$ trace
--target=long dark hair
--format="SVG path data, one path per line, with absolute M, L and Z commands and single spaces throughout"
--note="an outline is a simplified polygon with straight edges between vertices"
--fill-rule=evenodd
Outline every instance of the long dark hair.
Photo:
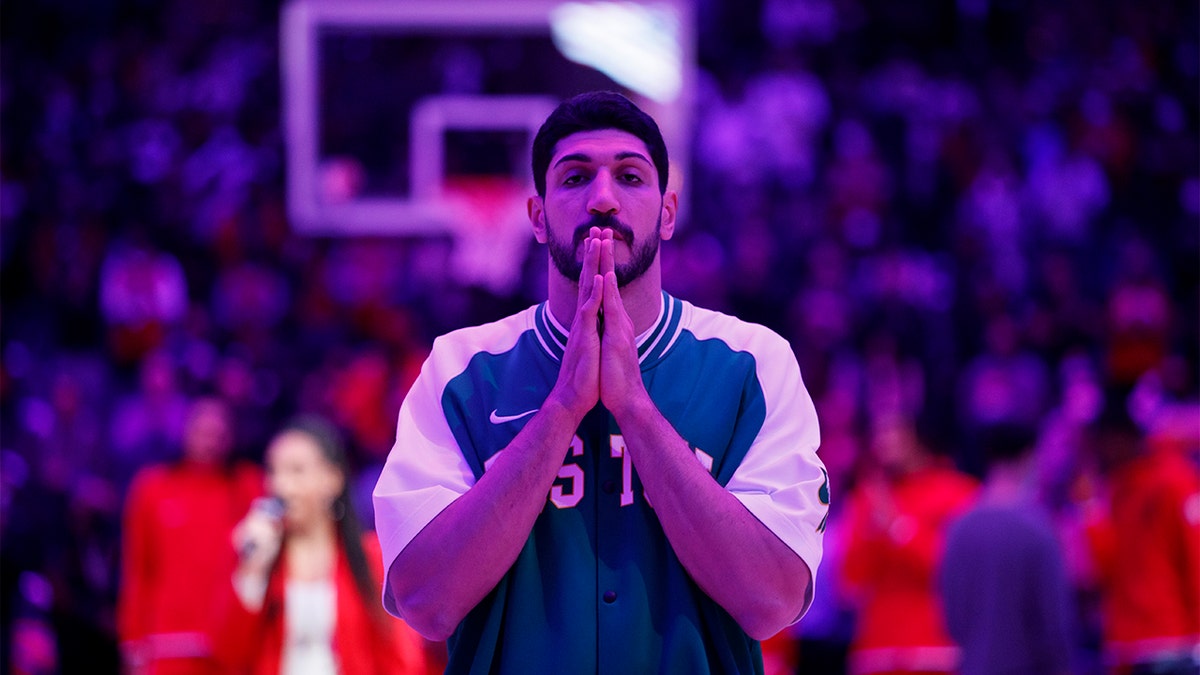
M 294 417 L 281 428 L 276 437 L 289 432 L 300 432 L 312 438 L 327 461 L 341 471 L 344 477 L 342 489 L 334 502 L 338 534 L 338 538 L 345 553 L 359 593 L 366 606 L 375 610 L 370 612 L 371 616 L 383 615 L 380 595 L 370 570 L 362 544 L 362 527 L 349 498 L 350 472 L 346 449 L 338 429 L 326 419 L 318 415 L 307 414 Z

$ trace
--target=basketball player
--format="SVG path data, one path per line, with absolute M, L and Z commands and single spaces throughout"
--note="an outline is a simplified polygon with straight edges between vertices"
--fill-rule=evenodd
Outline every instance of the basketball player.
M 762 671 L 760 640 L 799 620 L 811 601 L 828 501 L 815 412 L 788 342 L 763 327 L 700 308 L 662 292 L 658 248 L 676 227 L 677 194 L 667 190 L 667 150 L 655 121 L 621 95 L 602 92 L 579 95 L 556 108 L 535 136 L 532 156 L 537 195 L 529 199 L 528 212 L 536 239 L 549 247 L 548 301 L 491 324 L 459 330 L 439 338 L 399 413 L 397 439 L 374 493 L 377 526 L 388 576 L 383 595 L 385 607 L 431 639 L 449 638 L 449 673 L 749 673 Z

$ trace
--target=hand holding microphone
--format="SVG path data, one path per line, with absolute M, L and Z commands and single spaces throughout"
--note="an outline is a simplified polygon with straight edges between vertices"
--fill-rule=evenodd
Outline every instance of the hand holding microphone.
M 264 580 L 279 553 L 283 534 L 283 516 L 287 507 L 280 498 L 272 496 L 255 499 L 248 513 L 235 527 L 232 534 L 232 543 L 238 554 L 238 574 L 261 574 Z

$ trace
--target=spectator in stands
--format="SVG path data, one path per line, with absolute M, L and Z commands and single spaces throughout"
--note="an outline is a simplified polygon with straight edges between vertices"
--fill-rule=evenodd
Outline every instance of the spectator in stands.
M 1200 473 L 1186 450 L 1195 451 L 1195 438 L 1188 444 L 1170 442 L 1170 435 L 1158 437 L 1159 443 L 1148 443 L 1144 432 L 1129 415 L 1128 399 L 1123 390 L 1110 393 L 1105 406 L 1090 430 L 1090 442 L 1105 488 L 1091 508 L 1087 534 L 1099 573 L 1103 605 L 1105 657 L 1113 672 L 1123 675 L 1195 675 L 1199 665 L 1195 656 L 1200 653 L 1200 522 Z
M 1033 460 L 1035 436 L 1028 426 L 1005 421 L 985 429 L 982 435 L 982 447 L 988 464 L 986 480 L 976 506 L 949 528 L 940 576 L 947 630 L 961 649 L 960 675 L 1001 675 L 1009 672 L 1030 675 L 1065 675 L 1070 672 L 1071 637 L 1071 596 L 1061 547 L 1049 517 L 1038 504 Z
M 219 589 L 227 585 L 236 560 L 227 543 L 234 526 L 262 490 L 262 471 L 255 465 L 234 459 L 234 431 L 231 412 L 221 399 L 200 397 L 191 404 L 185 426 L 182 457 L 171 463 L 150 465 L 136 475 L 128 496 L 124 516 L 122 576 L 118 601 L 118 630 L 124 659 L 130 672 L 136 675 L 214 675 L 220 672 L 212 660 L 212 647 L 208 632 Z
M 842 566 L 843 579 L 857 605 L 857 625 L 849 657 L 849 671 L 858 674 L 881 674 L 952 673 L 958 665 L 958 651 L 946 632 L 936 582 L 947 527 L 970 506 L 979 488 L 973 479 L 944 465 L 917 433 L 915 422 L 900 416 L 886 416 L 875 420 L 870 450 L 875 465 L 868 466 L 845 515 L 848 540 Z
M 146 354 L 139 363 L 137 389 L 128 395 L 116 397 L 109 423 L 109 439 L 108 465 L 116 483 L 124 489 L 138 469 L 150 464 L 166 462 L 177 458 L 190 403 L 182 385 L 181 378 L 172 355 L 164 348 Z
M 128 239 L 110 246 L 100 269 L 100 306 L 107 326 L 109 345 L 113 355 L 120 361 L 133 362 L 163 344 L 171 327 L 182 321 L 186 312 L 188 292 L 186 279 L 177 256 L 153 246 L 144 235 L 136 233 Z

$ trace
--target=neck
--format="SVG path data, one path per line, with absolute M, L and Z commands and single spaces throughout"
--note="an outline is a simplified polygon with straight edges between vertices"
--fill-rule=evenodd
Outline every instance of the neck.
M 332 519 L 323 518 L 314 522 L 295 525 L 290 529 L 288 539 L 289 545 L 295 545 L 303 547 L 310 547 L 335 542 L 337 537 L 336 524 Z
M 224 468 L 224 460 L 206 456 L 194 456 L 184 455 L 182 458 L 182 464 L 192 467 L 208 471 L 217 471 Z
M 658 317 L 661 307 L 661 273 L 658 260 L 641 276 L 620 289 L 621 300 L 633 323 L 635 334 L 640 334 L 651 327 Z M 569 330 L 572 325 L 578 304 L 579 285 L 577 281 L 571 281 L 559 274 L 551 263 L 549 273 L 549 309 L 557 321 Z
M 1032 495 L 1033 489 L 1030 480 L 1030 474 L 1024 461 L 998 463 L 990 469 L 983 490 L 983 497 L 987 502 L 997 504 L 1026 503 L 1033 501 Z
M 330 519 L 323 519 L 305 526 L 297 527 L 290 531 L 286 540 L 287 560 L 287 574 L 289 580 L 306 581 L 329 579 L 336 567 L 336 562 L 338 545 L 336 538 L 336 524 Z

